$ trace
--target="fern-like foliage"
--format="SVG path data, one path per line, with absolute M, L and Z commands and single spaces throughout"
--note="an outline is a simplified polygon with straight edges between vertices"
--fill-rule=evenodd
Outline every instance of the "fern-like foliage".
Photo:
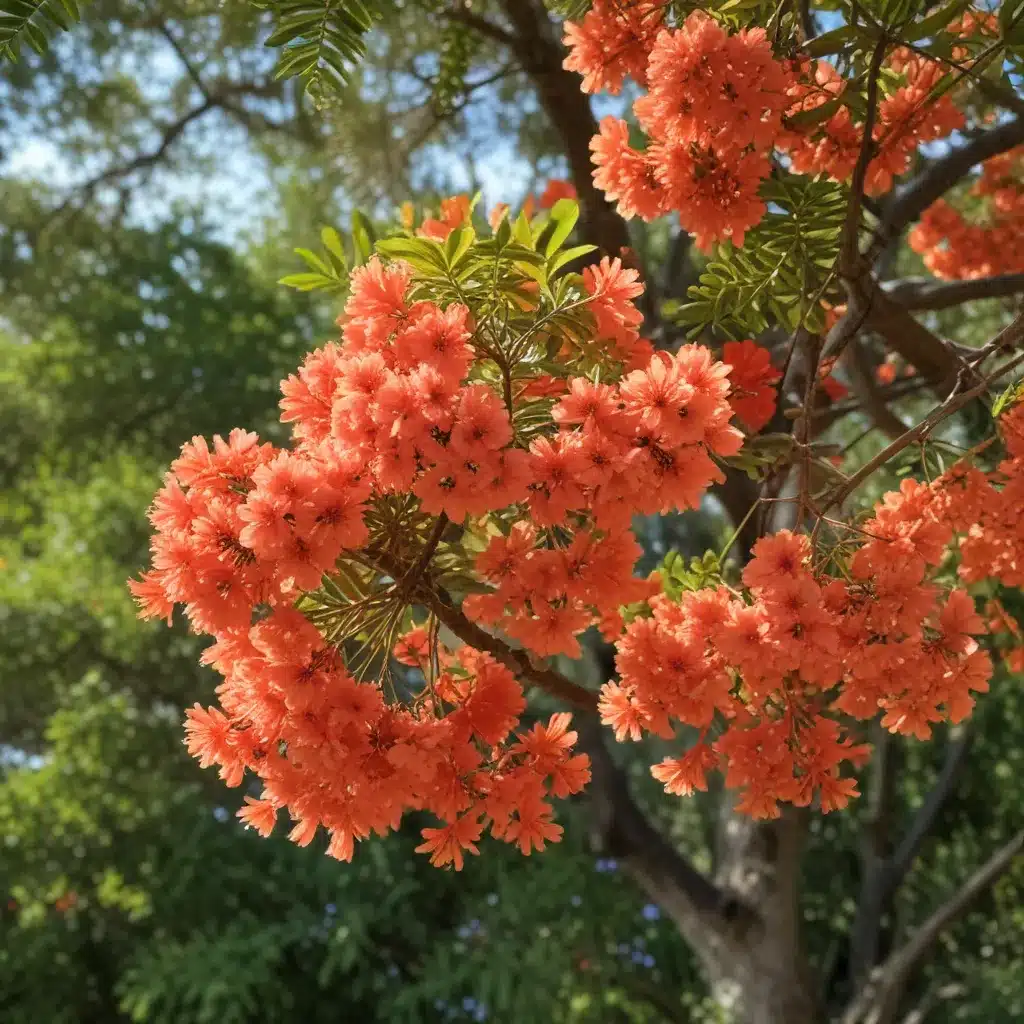
M 0 61 L 16 62 L 23 42 L 36 52 L 42 54 L 48 49 L 50 39 L 56 32 L 65 31 L 82 19 L 77 0 L 0 0 Z
M 473 59 L 475 36 L 464 24 L 453 21 L 446 25 L 441 45 L 439 69 L 431 97 L 432 104 L 438 116 L 445 116 L 453 112 L 466 89 L 466 77 Z
M 742 250 L 727 244 L 720 246 L 716 258 L 707 265 L 698 284 L 689 288 L 690 303 L 664 311 L 679 323 L 690 326 L 691 337 L 712 326 L 733 337 L 760 335 L 772 321 L 792 329 L 801 324 L 816 332 L 824 327 L 824 311 L 818 299 L 827 298 L 834 274 L 847 203 L 844 187 L 834 182 L 795 176 L 764 182 L 760 196 L 769 204 L 769 212 L 755 229 L 748 232 Z
M 548 7 L 556 14 L 568 20 L 579 20 L 587 13 L 592 5 L 592 0 L 548 0 Z
M 283 47 L 275 73 L 276 78 L 299 77 L 304 83 L 307 91 L 318 104 L 329 90 L 338 91 L 345 85 L 353 68 L 366 53 L 365 37 L 372 27 L 375 19 L 375 12 L 361 0 L 262 0 L 255 5 L 273 12 L 276 20 L 275 29 L 264 44 L 269 47 Z

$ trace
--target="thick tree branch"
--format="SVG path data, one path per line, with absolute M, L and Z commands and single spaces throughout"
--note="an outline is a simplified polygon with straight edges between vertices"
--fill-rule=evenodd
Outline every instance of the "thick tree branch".
M 536 684 L 552 695 L 585 711 L 576 719 L 582 748 L 591 755 L 593 779 L 589 790 L 595 806 L 595 832 L 606 852 L 622 860 L 646 892 L 673 917 L 691 940 L 699 943 L 709 929 L 723 938 L 755 923 L 754 913 L 719 888 L 688 861 L 651 825 L 630 795 L 627 778 L 614 763 L 604 743 L 604 730 L 597 716 L 595 695 L 554 670 L 535 664 L 526 651 L 515 649 L 470 621 L 443 591 L 434 590 L 416 595 L 429 603 L 435 616 L 464 643 L 491 654 L 526 681 Z M 613 649 L 604 648 L 599 659 L 602 678 L 611 678 L 614 671 Z
M 157 30 L 167 41 L 185 70 L 204 98 L 209 98 L 209 94 L 198 70 L 188 56 L 181 44 L 176 38 L 165 21 L 159 19 L 155 24 Z
M 592 758 L 592 781 L 589 788 L 594 814 L 592 826 L 595 838 L 603 850 L 621 860 L 631 875 L 656 904 L 670 916 L 698 952 L 707 949 L 709 941 L 718 946 L 737 940 L 760 920 L 754 910 L 714 883 L 668 842 L 650 822 L 632 798 L 626 774 L 614 763 L 605 741 L 605 731 L 595 713 L 576 716 L 581 746 Z M 599 679 L 606 680 L 615 678 L 614 647 L 601 643 L 594 652 Z
M 941 281 L 930 278 L 907 278 L 883 283 L 882 289 L 888 298 L 906 310 L 938 310 L 953 307 L 974 300 L 1011 297 L 1024 293 L 1024 273 L 956 281 Z
M 873 279 L 869 277 L 867 285 L 868 292 L 864 324 L 882 337 L 888 345 L 908 362 L 929 382 L 940 397 L 945 397 L 955 382 L 962 365 L 954 349 L 917 320 L 905 306 L 895 301 L 881 289 Z
M 517 41 L 515 36 L 501 25 L 473 12 L 466 0 L 454 0 L 451 8 L 445 12 L 445 17 L 468 27 L 480 35 L 509 47 L 514 47 Z
M 843 502 L 870 476 L 907 446 L 923 439 L 940 423 L 986 391 L 991 384 L 1011 371 L 1024 362 L 1024 355 L 1020 355 L 1005 362 L 969 390 L 960 390 L 963 381 L 959 379 L 957 385 L 946 400 L 919 423 L 912 427 L 866 463 L 842 485 L 818 503 L 818 511 L 821 516 Z
M 870 983 L 862 990 L 842 1017 L 842 1024 L 893 1024 L 897 1017 L 905 984 L 911 975 L 920 965 L 943 933 L 963 917 L 972 907 L 1014 864 L 1024 851 L 1024 831 L 1021 831 L 988 859 L 951 898 L 927 918 L 903 947 L 891 955 Z
M 125 163 L 112 165 L 75 188 L 72 194 L 57 207 L 52 216 L 58 218 L 70 204 L 75 195 L 89 196 L 98 188 L 107 183 L 127 176 L 137 171 L 151 167 L 160 162 L 189 125 L 220 105 L 220 99 L 208 96 L 203 102 L 163 127 L 160 140 L 154 148 L 140 153 Z
M 938 817 L 953 791 L 965 765 L 971 747 L 973 732 L 967 727 L 960 727 L 947 747 L 942 769 L 895 851 L 890 854 L 888 844 L 888 820 L 881 836 L 875 830 L 875 793 L 879 792 L 886 805 L 891 804 L 895 774 L 893 757 L 896 753 L 892 737 L 884 733 L 876 747 L 876 760 L 871 809 L 866 827 L 868 842 L 864 853 L 861 895 L 851 938 L 850 975 L 855 984 L 866 978 L 879 960 L 879 936 L 883 917 L 887 913 L 900 886 L 916 860 L 926 839 L 934 829 Z
M 561 138 L 581 207 L 583 236 L 612 258 L 631 245 L 627 224 L 593 184 L 590 140 L 599 130 L 587 95 L 581 91 L 578 77 L 563 68 L 563 51 L 557 40 L 553 38 L 550 18 L 543 5 L 534 0 L 502 0 L 505 14 L 514 31 L 508 44 L 535 85 L 542 106 L 553 128 Z
M 878 429 L 891 439 L 898 437 L 907 429 L 906 425 L 888 406 L 886 398 L 877 385 L 874 374 L 874 368 L 867 352 L 862 345 L 856 341 L 847 348 L 845 364 L 854 394 L 858 398 L 862 411 L 868 416 Z
M 860 149 L 852 175 L 850 189 L 836 269 L 847 296 L 846 310 L 830 331 L 818 353 L 819 359 L 839 356 L 865 325 L 872 304 L 873 290 L 865 283 L 869 277 L 871 261 L 865 262 L 860 253 L 860 234 L 867 172 L 876 148 L 873 133 L 876 119 L 880 72 L 888 44 L 886 36 L 882 34 L 875 46 L 867 75 L 867 110 Z
M 856 168 L 838 268 L 847 292 L 847 311 L 830 332 L 823 357 L 838 355 L 863 327 L 869 326 L 887 339 L 890 345 L 919 370 L 941 395 L 947 394 L 957 374 L 958 362 L 955 352 L 911 316 L 905 305 L 895 301 L 881 289 L 870 275 L 870 267 L 880 253 L 932 204 L 981 162 L 1008 150 L 1024 141 L 1024 118 L 1017 117 L 982 134 L 931 163 L 918 175 L 897 191 L 884 208 L 869 251 L 861 257 L 855 247 L 856 237 L 850 227 L 859 222 L 861 201 L 857 197 Z M 863 144 L 858 165 L 866 164 L 869 147 Z
M 604 730 L 595 714 L 577 718 L 581 746 L 591 757 L 592 779 L 589 789 L 594 813 L 593 828 L 596 840 L 604 851 L 620 860 L 649 897 L 668 914 L 698 951 L 713 937 L 725 942 L 732 936 L 738 937 L 758 921 L 754 911 L 717 886 L 672 846 L 650 822 L 632 799 L 625 774 L 615 765 L 604 741 Z
M 1010 149 L 1024 141 L 1024 117 L 1018 116 L 997 127 L 980 134 L 967 143 L 932 162 L 918 175 L 896 191 L 886 206 L 877 231 L 877 246 L 881 248 L 919 218 L 930 205 L 954 186 L 978 164 Z

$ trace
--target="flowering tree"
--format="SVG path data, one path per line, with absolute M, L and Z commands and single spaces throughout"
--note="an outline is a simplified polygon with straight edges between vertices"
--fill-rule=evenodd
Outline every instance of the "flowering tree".
M 691 941 L 717 994 L 747 1022 L 897 1021 L 908 979 L 940 935 L 1021 853 L 1024 832 L 1009 840 L 897 950 L 882 952 L 882 920 L 954 781 L 968 743 L 951 742 L 949 765 L 900 844 L 881 832 L 867 851 L 845 985 L 822 996 L 799 938 L 799 855 L 809 813 L 840 811 L 859 794 L 858 772 L 870 764 L 873 806 L 882 819 L 892 736 L 927 741 L 938 723 L 963 724 L 996 673 L 1019 670 L 1018 627 L 1001 599 L 1023 580 L 1024 410 L 1014 382 L 1024 321 L 1000 306 L 1000 326 L 977 347 L 943 338 L 910 312 L 1014 295 L 1022 289 L 1018 248 L 1024 125 L 1015 88 L 1018 15 L 1011 4 L 995 15 L 959 2 L 931 11 L 885 2 L 848 10 L 823 34 L 807 5 L 693 7 L 647 0 L 574 3 L 557 69 L 548 18 L 535 3 L 506 3 L 493 19 L 456 3 L 452 18 L 531 62 L 546 111 L 564 138 L 573 177 L 515 215 L 500 205 L 483 221 L 465 196 L 373 243 L 368 222 L 357 217 L 350 247 L 333 231 L 294 286 L 346 288 L 339 340 L 314 351 L 281 387 L 291 446 L 278 448 L 245 431 L 185 444 L 153 506 L 153 567 L 131 586 L 146 616 L 169 617 L 180 603 L 194 630 L 214 638 L 203 659 L 223 675 L 216 706 L 188 711 L 188 749 L 232 786 L 259 779 L 239 816 L 266 835 L 285 809 L 302 846 L 324 827 L 330 855 L 351 860 L 357 841 L 394 829 L 407 812 L 431 812 L 419 851 L 457 869 L 491 837 L 529 853 L 559 839 L 555 801 L 587 792 L 601 843 L 624 863 Z M 687 797 L 721 773 L 732 809 L 713 878 L 683 859 L 639 812 L 605 744 L 601 723 L 622 743 L 657 735 L 673 747 L 650 771 L 672 797 Z M 638 577 L 635 518 L 695 510 L 711 494 L 733 520 L 729 543 L 688 565 L 673 555 L 650 577 Z M 673 216 L 707 261 L 685 304 L 643 302 L 653 272 L 628 247 L 627 219 Z M 910 225 L 909 245 L 937 279 L 881 282 Z M 583 92 L 629 93 L 632 116 L 594 122 Z M 887 440 L 834 444 L 850 415 Z M 873 503 L 860 496 L 894 465 L 911 472 Z M 534 722 L 525 698 L 542 690 L 567 708 Z M 589 646 L 606 670 L 595 686 L 573 667 Z

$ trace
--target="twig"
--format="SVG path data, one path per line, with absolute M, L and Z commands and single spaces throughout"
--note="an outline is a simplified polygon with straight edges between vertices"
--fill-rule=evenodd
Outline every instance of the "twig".
M 444 590 L 432 589 L 428 592 L 422 592 L 422 596 L 441 623 L 462 640 L 474 648 L 489 653 L 523 679 L 540 687 L 550 694 L 576 707 L 586 710 L 595 711 L 597 707 L 596 695 L 553 669 L 535 664 L 526 650 L 512 648 L 499 638 L 470 621 Z
M 951 794 L 963 770 L 972 745 L 973 731 L 964 726 L 962 732 L 950 742 L 941 771 L 892 857 L 886 880 L 891 893 L 899 886 L 911 868 L 925 840 L 930 833 L 941 810 Z
M 987 390 L 989 385 L 1024 362 L 1024 354 L 1020 354 L 1002 365 L 969 390 L 960 392 L 960 382 L 946 400 L 923 420 L 907 431 L 866 463 L 841 486 L 819 504 L 821 515 L 840 504 L 880 467 L 911 444 L 924 438 L 941 422 Z

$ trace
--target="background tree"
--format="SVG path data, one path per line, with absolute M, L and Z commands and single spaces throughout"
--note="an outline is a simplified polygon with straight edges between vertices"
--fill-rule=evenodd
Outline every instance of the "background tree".
M 71 841 L 65 851 L 34 838 L 24 801 L 43 800 L 42 829 L 58 796 L 45 773 L 66 758 L 97 795 L 118 791 L 105 776 L 108 750 L 133 707 L 173 744 L 178 709 L 210 686 L 186 637 L 139 634 L 117 586 L 143 556 L 139 510 L 178 443 L 189 434 L 270 420 L 278 377 L 327 329 L 319 308 L 271 288 L 271 279 L 288 269 L 280 253 L 358 201 L 384 215 L 416 186 L 445 191 L 475 185 L 472 161 L 453 175 L 451 152 L 470 155 L 493 133 L 473 136 L 473 108 L 518 137 L 524 187 L 538 168 L 568 167 L 584 203 L 582 235 L 612 254 L 632 241 L 661 297 L 683 296 L 694 274 L 686 235 L 665 239 L 663 223 L 633 237 L 591 186 L 588 145 L 596 126 L 539 4 L 453 8 L 451 20 L 472 30 L 473 54 L 463 80 L 486 82 L 457 101 L 451 149 L 430 149 L 430 133 L 454 122 L 423 103 L 434 92 L 435 62 L 417 80 L 404 57 L 444 52 L 445 35 L 409 5 L 388 10 L 341 108 L 316 111 L 295 83 L 267 84 L 275 56 L 258 48 L 272 21 L 247 11 L 185 12 L 156 25 L 142 11 L 97 9 L 40 64 L 24 61 L 12 70 L 6 153 L 40 126 L 89 176 L 66 175 L 59 189 L 12 190 L 5 234 L 4 311 L 11 336 L 9 506 L 10 575 L 3 734 L 15 766 L 37 752 L 49 760 L 8 769 L 5 783 L 30 859 L 9 871 L 20 893 L 4 925 L 38 929 L 40 898 L 64 899 L 67 869 L 96 809 L 70 803 Z M 965 739 L 951 734 L 946 751 L 895 742 L 880 763 L 877 794 L 846 819 L 809 822 L 801 889 L 807 948 L 837 1005 L 854 992 L 867 964 L 876 962 L 1019 826 L 1011 784 L 998 801 L 977 799 L 985 779 L 1014 778 L 1013 689 L 1003 685 Z M 183 954 L 154 914 L 132 909 L 139 890 L 123 889 L 108 853 L 114 834 L 126 868 L 141 874 L 144 858 L 123 845 L 136 801 L 153 829 L 167 829 L 164 796 L 148 787 L 125 798 L 74 885 L 80 903 L 44 919 L 57 938 L 76 920 L 94 940 L 72 948 L 91 992 L 106 1013 L 222 1015 L 241 989 L 201 1008 L 219 986 L 199 973 L 188 996 L 172 956 L 190 955 L 197 971 L 210 960 L 200 944 Z M 925 410 L 920 393 L 881 404 L 871 375 L 892 346 L 938 388 L 955 380 L 945 336 L 967 346 L 990 338 L 1013 306 L 993 292 L 1015 293 L 1012 280 L 954 292 L 925 279 L 914 257 L 902 249 L 882 263 L 883 290 L 854 278 L 851 311 L 862 287 L 872 289 L 868 323 L 846 344 L 842 373 L 852 391 L 833 430 L 847 443 L 866 428 L 896 431 L 888 411 L 915 422 Z M 644 806 L 683 851 L 727 888 L 743 868 L 792 880 L 796 854 L 784 841 L 793 822 L 730 832 L 711 798 L 681 808 L 651 801 L 644 767 L 657 757 L 619 751 Z M 904 1000 L 941 1018 L 954 980 L 969 990 L 958 1012 L 1015 1014 L 1009 918 L 990 911 L 962 923 L 956 950 L 935 952 Z M 204 241 L 194 206 L 215 209 L 216 195 L 171 206 L 179 181 L 172 168 L 224 167 L 200 131 L 205 123 L 218 139 L 230 129 L 274 179 L 262 191 L 269 208 L 290 214 L 266 227 L 215 216 L 233 248 Z M 693 874 L 638 819 L 612 774 L 597 837 L 654 896 L 684 926 Z M 1018 142 L 1014 119 L 997 113 L 996 126 L 928 163 L 886 210 L 893 236 L 998 145 Z M 38 959 L 14 963 L 18 1012 L 39 1015 L 30 999 L 56 997 L 46 966 L 69 951 L 44 943 Z M 134 943 L 141 930 L 151 942 L 147 976 L 86 912 L 110 867 L 109 913 Z M 585 969 L 568 964 L 569 990 L 554 984 L 538 989 L 554 1005 L 597 1014 Z M 1016 110 L 1013 55 L 1010 50 L 980 109 Z M 640 983 L 623 986 L 626 1014 L 680 1013 Z M 167 83 L 140 93 L 124 76 L 132 60 L 168 68 Z M 745 478 L 737 473 L 721 492 L 739 523 L 746 512 Z M 263 846 L 242 836 L 221 864 L 255 864 Z M 102 764 L 80 764 L 80 717 L 103 753 Z M 694 984 L 686 964 L 656 982 L 659 994 Z M 654 338 L 667 345 L 683 331 L 650 310 Z M 668 523 L 659 543 L 685 547 L 692 524 Z M 422 978 L 453 978 L 453 964 L 416 959 Z M 602 991 L 617 959 L 596 939 L 592 963 L 601 963 Z M 279 851 L 291 867 L 343 876 L 292 851 Z M 352 957 L 379 990 L 388 967 Z M 510 992 L 486 1004 L 498 1015 L 522 1009 Z M 115 745 L 131 779 L 146 762 Z M 203 921 L 230 951 L 230 923 Z M 621 972 L 631 979 L 665 967 L 662 959 Z M 469 945 L 500 976 L 489 942 Z M 158 878 L 178 877 L 178 863 L 159 857 Z M 110 231 L 122 212 L 148 227 Z M 453 885 L 452 897 L 473 908 L 473 889 Z M 973 302 L 969 321 L 957 303 L 933 313 L 953 296 Z M 413 136 L 396 160 L 391 132 Z M 288 967 L 281 986 L 294 996 L 301 984 Z M 870 435 L 855 450 L 865 460 L 878 448 Z M 565 894 L 564 876 L 553 870 L 550 892 Z M 234 337 L 219 360 L 209 341 Z M 1011 879 L 996 906 L 1014 907 Z M 538 950 L 567 947 L 556 932 Z M 530 865 L 530 878 L 550 871 L 544 861 Z M 688 539 L 695 554 L 709 546 L 699 537 Z M 927 329 L 907 317 L 917 304 Z M 415 892 L 437 892 L 436 875 Z M 289 948 L 280 933 L 265 949 Z M 170 758 L 149 761 L 162 774 Z

